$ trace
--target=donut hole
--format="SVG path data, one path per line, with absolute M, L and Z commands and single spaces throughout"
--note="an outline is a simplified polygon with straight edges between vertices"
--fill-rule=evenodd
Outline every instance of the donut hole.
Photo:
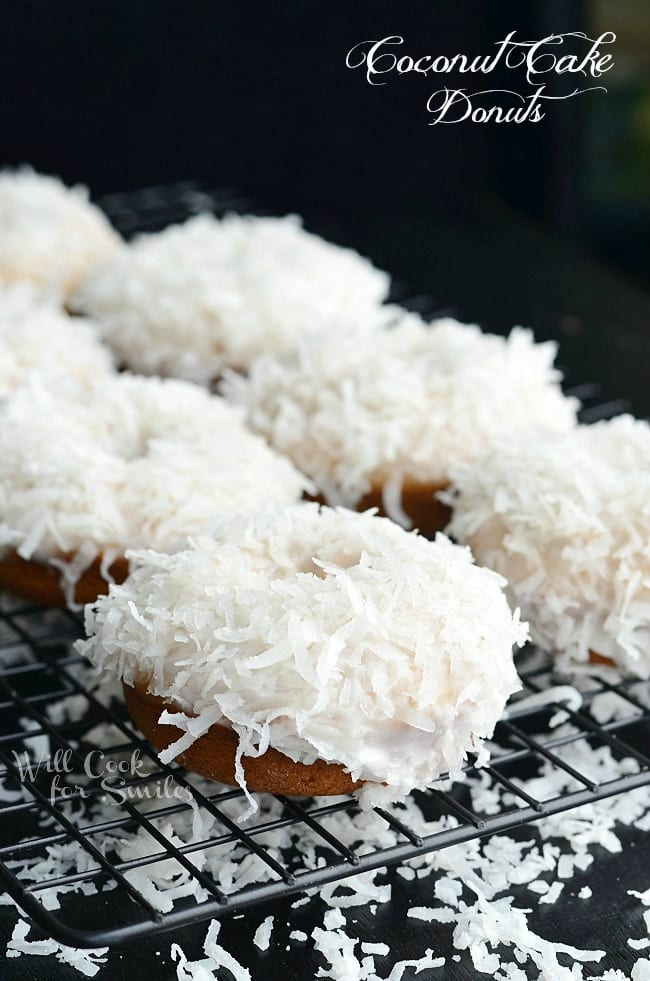
M 149 431 L 133 434 L 132 438 L 124 440 L 120 445 L 118 450 L 119 454 L 126 463 L 132 463 L 147 458 L 151 452 L 152 444 L 156 439 L 156 435 Z
M 107 428 L 106 440 L 109 450 L 126 463 L 132 463 L 149 458 L 162 448 L 160 444 L 167 442 L 176 445 L 179 428 L 178 415 L 168 414 L 157 405 L 153 407 L 156 412 L 154 419 L 147 417 L 150 407 L 147 402 L 153 402 L 154 393 L 152 388 L 151 394 L 146 391 L 140 394 L 139 404 L 135 399 L 133 405 L 140 410 L 140 418 L 123 419 L 121 428 L 117 430 L 111 429 L 115 424 L 114 414 L 107 415 L 106 424 Z

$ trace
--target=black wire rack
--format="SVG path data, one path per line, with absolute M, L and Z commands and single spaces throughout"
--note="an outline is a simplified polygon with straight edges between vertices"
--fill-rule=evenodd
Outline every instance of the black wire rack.
M 354 822 L 360 815 L 355 797 L 310 800 L 276 797 L 272 815 L 265 811 L 240 826 L 233 816 L 232 804 L 244 804 L 243 791 L 199 781 L 175 765 L 164 765 L 131 723 L 119 698 L 108 699 L 85 677 L 86 662 L 69 647 L 82 628 L 74 613 L 40 609 L 5 596 L 0 616 L 0 775 L 10 800 L 0 800 L 0 882 L 26 914 L 48 934 L 74 947 L 96 947 L 119 943 L 248 907 L 272 898 L 300 892 L 371 869 L 401 862 L 472 838 L 490 836 L 560 812 L 650 783 L 650 682 L 583 677 L 582 705 L 574 709 L 561 700 L 541 705 L 530 699 L 517 699 L 495 731 L 490 764 L 480 769 L 484 781 L 507 790 L 508 805 L 486 815 L 474 806 L 463 782 L 417 795 L 419 806 L 430 815 L 454 820 L 432 834 L 421 835 L 396 808 L 375 810 L 393 834 L 393 843 L 381 847 L 349 846 L 327 824 L 333 814 Z M 204 890 L 202 899 L 180 901 L 168 913 L 157 910 L 129 876 L 134 870 L 153 866 L 170 859 Z M 212 849 L 228 863 L 234 850 L 257 859 L 258 879 L 228 891 L 192 861 L 192 855 Z M 607 745 L 615 758 L 626 761 L 625 774 L 599 783 L 564 758 L 563 749 L 581 743 L 594 749 Z M 265 839 L 282 828 L 298 836 L 307 832 L 322 844 L 317 867 L 306 868 L 295 850 L 282 854 L 264 844 Z M 214 820 L 209 834 L 182 845 L 163 827 L 165 818 L 191 813 L 197 807 Z M 520 665 L 524 695 L 539 694 L 555 683 L 546 658 L 531 650 Z M 549 799 L 535 799 L 525 785 L 544 763 L 569 777 L 573 788 Z M 34 863 L 71 845 L 80 849 L 77 871 L 33 875 Z M 104 842 L 141 830 L 153 844 L 146 855 L 119 860 Z M 85 777 L 85 762 L 93 746 L 92 732 L 101 723 L 110 725 L 111 744 L 102 743 L 102 771 L 93 763 L 93 777 Z M 606 692 L 618 695 L 623 709 L 609 722 L 600 724 L 589 709 L 594 698 Z M 148 766 L 145 773 L 136 768 L 130 775 L 106 777 L 106 761 L 130 759 L 137 749 Z M 34 762 L 58 759 L 59 781 L 43 765 L 21 774 L 20 762 L 28 751 Z M 61 909 L 52 912 L 43 901 L 52 888 L 71 891 L 61 897 Z M 100 796 L 114 799 L 110 815 L 97 818 L 92 809 Z M 571 723 L 569 732 L 552 729 L 550 719 L 560 710 Z M 74 719 L 67 721 L 56 708 L 75 698 Z M 165 779 L 184 795 L 157 795 Z M 149 794 L 156 806 L 143 811 L 137 802 Z
M 207 189 L 195 181 L 181 181 L 172 184 L 152 186 L 131 191 L 108 194 L 99 198 L 97 202 L 107 215 L 116 229 L 127 239 L 137 233 L 156 232 L 171 224 L 183 221 L 194 215 L 209 212 L 221 215 L 227 212 L 249 212 L 254 210 L 251 201 L 232 188 Z
M 174 764 L 165 766 L 130 721 L 121 699 L 102 687 L 71 643 L 82 634 L 81 620 L 72 612 L 32 606 L 8 595 L 0 597 L 0 884 L 26 914 L 49 935 L 74 947 L 97 947 L 125 942 L 338 881 L 360 872 L 402 862 L 457 843 L 513 829 L 547 816 L 650 784 L 650 683 L 609 674 L 580 676 L 580 706 L 545 698 L 549 688 L 558 684 L 546 657 L 532 648 L 521 653 L 519 667 L 523 688 L 495 730 L 490 763 L 479 771 L 468 765 L 464 781 L 416 794 L 418 806 L 430 821 L 427 834 L 399 806 L 375 809 L 374 818 L 387 832 L 379 845 L 364 839 L 363 819 L 354 796 L 315 800 L 266 795 L 267 805 L 241 825 L 235 815 L 246 807 L 243 791 L 200 780 Z M 243 205 L 233 192 L 206 193 L 190 183 L 106 198 L 101 202 L 122 232 L 154 229 L 206 208 L 220 212 Z M 153 869 L 170 862 L 195 889 L 161 912 L 136 876 L 139 871 Z M 567 749 L 585 746 L 594 757 L 603 746 L 622 764 L 616 775 L 597 781 L 597 769 L 577 765 Z M 626 406 L 603 401 L 596 387 L 587 385 L 574 392 L 583 400 L 585 421 L 609 417 Z M 533 796 L 529 780 L 548 767 L 563 776 L 562 792 Z M 467 788 L 473 779 L 500 790 L 499 805 L 481 810 Z M 200 813 L 210 819 L 186 842 L 172 832 L 173 821 Z M 250 863 L 249 877 L 227 884 L 215 871 L 234 857 Z M 618 696 L 618 711 L 606 722 L 590 709 L 600 695 Z M 150 846 L 141 854 L 120 854 L 119 843 L 135 833 L 144 835 Z M 315 844 L 311 858 L 294 845 L 305 835 Z M 136 754 L 143 765 L 112 773 L 109 768 L 134 759 Z M 332 819 L 348 821 L 353 833 L 340 836 Z M 280 848 L 272 842 L 280 831 L 293 847 Z M 569 725 L 553 725 L 559 711 Z M 54 889 L 59 905 L 50 900 Z

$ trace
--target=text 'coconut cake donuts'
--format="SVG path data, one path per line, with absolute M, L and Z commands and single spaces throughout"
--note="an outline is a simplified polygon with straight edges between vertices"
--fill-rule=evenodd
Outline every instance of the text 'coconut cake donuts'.
M 91 270 L 109 259 L 119 246 L 120 239 L 102 212 L 89 201 L 87 189 L 80 186 L 68 188 L 58 178 L 37 174 L 27 167 L 19 171 L 0 171 L 0 283 L 7 285 L 26 280 L 38 288 L 54 291 L 66 297 Z
M 456 469 L 451 499 L 454 510 L 448 532 L 470 546 L 478 562 L 501 573 L 508 581 L 509 594 L 530 624 L 532 640 L 559 657 L 563 668 L 591 660 L 609 659 L 624 671 L 644 677 L 650 676 L 650 425 L 628 416 L 577 428 L 570 433 L 537 433 L 534 439 L 512 438 L 472 464 Z
M 287 504 L 299 499 L 309 484 L 289 463 L 243 427 L 240 414 L 224 401 L 189 383 L 121 374 L 98 378 L 93 386 L 58 381 L 54 386 L 36 377 L 0 404 L 0 585 L 38 600 L 56 603 L 76 596 L 77 602 L 92 601 L 99 591 L 105 591 L 110 567 L 114 578 L 124 578 L 127 568 L 124 552 L 133 547 L 169 548 L 216 516 L 251 509 L 267 503 Z
M 389 277 L 353 251 L 332 244 L 303 230 L 297 217 L 271 218 L 231 215 L 220 220 L 206 213 L 156 234 L 140 236 L 116 255 L 112 263 L 87 278 L 74 299 L 75 308 L 102 321 L 106 338 L 122 362 L 136 371 L 179 377 L 201 383 L 211 383 L 227 367 L 243 370 L 258 355 L 281 348 L 306 329 L 325 329 L 340 317 L 382 324 L 389 315 L 381 305 L 388 293 Z
M 558 373 L 553 367 L 555 344 L 535 344 L 530 332 L 515 328 L 507 339 L 446 319 L 427 325 L 416 316 L 405 314 L 392 328 L 370 333 L 343 329 L 305 337 L 291 349 L 256 360 L 246 378 L 228 377 L 223 387 L 225 396 L 245 407 L 248 423 L 313 479 L 326 503 L 362 508 L 378 505 L 395 521 L 430 534 L 445 526 L 449 512 L 433 498 L 436 492 L 447 485 L 453 461 L 473 459 L 499 434 L 543 423 L 562 431 L 574 425 L 577 403 L 561 395 Z
M 26 283 L 10 287 L 0 286 L 0 398 L 25 383 L 27 377 L 34 372 L 51 377 L 71 377 L 91 385 L 97 377 L 113 370 L 112 352 L 100 341 L 96 326 L 85 318 L 68 316 L 54 297 L 45 296 Z
M 528 632 L 507 606 L 501 577 L 473 565 L 470 552 L 441 536 L 433 543 L 378 516 L 304 504 L 222 521 L 173 554 L 134 553 L 130 577 L 86 611 L 87 640 L 78 646 L 98 668 L 121 677 L 133 717 L 166 760 L 176 759 L 206 776 L 254 790 L 303 794 L 339 793 L 356 789 L 367 802 L 398 798 L 460 768 L 468 752 L 476 752 L 491 733 L 510 694 L 519 687 L 512 657 L 512 646 L 523 643 Z

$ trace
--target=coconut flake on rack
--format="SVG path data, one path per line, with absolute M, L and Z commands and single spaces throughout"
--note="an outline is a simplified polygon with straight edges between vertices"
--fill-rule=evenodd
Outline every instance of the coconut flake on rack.
M 308 485 L 307 480 L 256 436 L 245 429 L 239 411 L 199 387 L 180 381 L 107 374 L 88 387 L 69 380 L 50 385 L 35 376 L 0 405 L 0 546 L 15 548 L 23 558 L 45 559 L 76 552 L 76 575 L 100 553 L 113 559 L 131 547 L 170 548 L 216 516 L 250 510 L 265 502 L 284 504 L 297 500 Z
M 0 287 L 0 396 L 4 396 L 25 382 L 27 376 L 33 372 L 54 376 L 71 376 L 85 382 L 94 382 L 96 377 L 112 370 L 112 357 L 108 348 L 101 343 L 96 325 L 82 317 L 73 318 L 64 313 L 57 301 L 38 292 L 29 284 L 22 283 L 12 287 Z
M 208 384 L 228 366 L 243 370 L 258 355 L 283 347 L 307 328 L 324 329 L 345 316 L 346 322 L 383 323 L 390 314 L 382 305 L 389 289 L 389 277 L 352 250 L 339 247 L 305 231 L 297 217 L 271 218 L 229 215 L 220 220 L 207 213 L 153 235 L 142 235 L 116 255 L 113 262 L 89 277 L 81 286 L 75 298 L 75 307 L 103 321 L 106 338 L 123 362 L 138 371 L 179 377 Z
M 171 760 L 214 723 L 232 726 L 239 735 L 239 755 L 259 755 L 269 745 L 297 762 L 310 763 L 318 758 L 343 765 L 355 780 L 369 781 L 358 793 L 364 803 L 400 797 L 414 787 L 426 787 L 447 771 L 457 771 L 470 751 L 478 751 L 503 711 L 508 696 L 518 687 L 511 647 L 524 642 L 527 632 L 504 600 L 501 577 L 473 565 L 470 553 L 441 536 L 433 543 L 376 516 L 303 504 L 271 512 L 217 522 L 212 533 L 201 535 L 172 555 L 143 552 L 130 553 L 133 570 L 127 581 L 86 611 L 87 640 L 78 646 L 98 668 L 120 676 L 127 684 L 146 683 L 149 691 L 179 706 L 173 722 L 188 731 L 160 756 Z M 237 778 L 245 786 L 241 766 Z
M 499 572 L 509 580 L 509 594 L 530 623 L 533 640 L 558 656 L 567 667 L 587 661 L 590 650 L 613 660 L 622 670 L 648 678 L 650 672 L 650 424 L 626 416 L 578 428 L 566 434 L 542 433 L 533 441 L 512 437 L 473 464 L 459 466 L 454 475 L 454 488 L 449 497 L 455 511 L 448 532 L 471 547 L 479 562 Z
M 119 238 L 102 212 L 89 201 L 86 188 L 79 186 L 67 188 L 58 178 L 37 174 L 28 167 L 17 171 L 0 171 L 0 282 L 8 284 L 26 280 L 39 288 L 56 291 L 66 295 L 94 268 L 107 261 L 119 246 Z
M 292 349 L 261 358 L 253 364 L 246 379 L 230 375 L 222 386 L 226 397 L 244 406 L 250 424 L 314 480 L 328 503 L 355 506 L 368 491 L 383 486 L 386 510 L 399 521 L 399 508 L 389 506 L 391 496 L 399 502 L 401 483 L 446 484 L 453 460 L 471 460 L 483 451 L 487 442 L 505 433 L 545 423 L 548 427 L 563 431 L 574 425 L 577 402 L 561 395 L 559 372 L 552 367 L 557 346 L 551 343 L 535 344 L 530 331 L 516 327 L 507 338 L 483 333 L 478 327 L 443 318 L 429 326 L 414 314 L 404 314 L 393 326 L 374 335 L 342 328 L 326 334 L 303 336 Z
M 562 854 L 571 854 L 578 879 L 594 859 L 603 862 L 602 846 L 615 855 L 622 847 L 617 835 L 623 827 L 650 830 L 650 788 L 645 785 L 626 794 L 607 797 L 569 812 L 545 816 L 518 841 L 507 835 L 459 843 L 440 851 L 420 855 L 403 868 L 430 890 L 430 918 L 436 923 L 437 945 L 446 950 L 463 950 L 461 969 L 480 971 L 491 957 L 500 977 L 521 981 L 531 973 L 549 981 L 571 981 L 602 974 L 600 951 L 567 950 L 562 933 L 562 917 L 549 920 L 538 906 L 540 874 L 552 880 Z M 358 938 L 362 954 L 385 956 L 374 949 L 378 926 L 367 915 L 359 916 L 359 906 L 371 915 L 392 898 L 385 871 L 379 868 L 314 891 L 291 906 L 307 905 L 293 922 L 305 924 L 305 916 L 339 935 L 319 946 L 325 963 L 325 948 L 334 959 L 319 969 L 319 976 L 342 979 L 338 967 L 347 932 L 354 957 Z M 296 849 L 307 867 L 315 867 L 323 830 L 303 825 L 299 834 L 278 820 L 286 815 L 280 800 L 268 795 L 260 796 L 260 820 L 274 822 L 274 830 L 265 835 L 265 846 L 278 861 L 295 860 Z M 364 852 L 395 846 L 404 838 L 373 811 L 362 811 L 351 819 L 338 812 L 320 818 L 327 830 L 346 846 Z M 250 884 L 252 855 L 245 844 L 232 843 L 222 849 L 206 847 L 199 866 L 227 891 Z M 566 743 L 564 761 L 602 783 L 629 772 L 634 763 L 604 745 L 595 753 L 587 743 Z M 199 809 L 202 827 L 196 828 L 197 810 L 149 816 L 159 831 L 172 822 L 175 834 L 186 844 L 208 838 L 222 828 L 218 815 Z M 184 964 L 180 977 L 205 979 L 220 974 L 232 940 L 218 944 L 214 926 L 210 926 L 205 960 L 191 961 L 174 944 L 173 956 Z M 86 865 L 81 863 L 77 844 L 58 850 L 50 845 L 29 878 L 39 882 L 93 866 L 94 860 L 85 852 Z M 522 785 L 538 799 L 561 795 L 579 786 L 572 776 L 545 760 L 540 775 Z M 426 817 L 417 805 L 424 799 L 413 797 L 398 805 L 387 805 L 388 812 L 422 836 L 436 833 L 455 819 Z M 77 828 L 116 819 L 115 806 L 96 797 L 81 808 L 63 800 L 61 810 Z M 644 934 L 642 910 L 650 905 L 650 895 L 640 877 L 638 890 L 626 889 L 637 902 L 627 913 L 627 925 L 638 936 Z M 100 831 L 93 839 L 105 854 L 142 836 L 124 828 L 117 833 Z M 431 928 L 412 918 L 409 925 L 411 956 L 422 954 L 431 946 Z M 400 951 L 396 949 L 367 977 L 391 981 L 407 962 L 389 964 Z M 485 800 L 487 774 L 478 781 L 471 776 L 466 786 L 475 811 Z M 354 893 L 359 905 L 344 911 L 339 905 L 323 913 L 323 906 L 339 900 L 334 892 L 351 891 L 361 881 Z M 156 877 L 154 881 L 174 899 L 178 886 L 172 876 Z M 87 883 L 74 879 L 68 886 L 52 886 L 51 893 L 82 892 Z M 304 967 L 303 947 L 287 958 L 288 969 Z M 238 815 L 238 800 L 226 800 L 220 805 L 232 820 Z M 10 865 L 22 879 L 25 864 L 33 864 L 24 855 Z M 190 774 L 199 790 L 208 795 L 215 786 Z M 272 880 L 274 872 L 261 863 L 253 875 Z M 252 939 L 258 917 L 241 924 Z M 615 901 L 624 902 L 626 883 L 618 883 Z M 647 938 L 629 939 L 628 946 L 640 951 Z M 497 785 L 494 792 L 508 805 L 508 790 Z M 157 854 L 161 846 L 150 838 L 146 853 Z M 145 812 L 161 807 L 159 800 L 142 803 Z M 27 932 L 23 925 L 15 935 L 22 948 Z M 555 932 L 555 942 L 537 934 L 538 930 Z M 571 737 L 571 726 L 563 726 L 558 738 Z M 636 978 L 649 964 L 642 957 Z M 142 868 L 154 875 L 158 863 Z M 38 819 L 50 830 L 46 814 Z M 241 939 L 233 952 L 241 957 Z M 17 956 L 12 943 L 6 955 Z M 591 962 L 586 974 L 580 961 Z M 1 902 L 13 904 L 5 893 Z M 100 745 L 114 745 L 115 737 Z

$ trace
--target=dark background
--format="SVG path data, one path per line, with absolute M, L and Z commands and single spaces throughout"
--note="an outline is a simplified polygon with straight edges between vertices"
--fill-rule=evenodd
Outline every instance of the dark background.
M 562 338 L 561 358 L 573 379 L 596 378 L 618 396 L 630 396 L 637 411 L 649 413 L 650 303 L 646 290 L 650 251 L 650 4 L 645 0 L 531 0 L 521 4 L 496 0 L 329 0 L 141 2 L 70 0 L 21 0 L 0 9 L 0 164 L 32 163 L 37 169 L 88 184 L 95 194 L 184 179 L 237 187 L 265 208 L 303 212 L 311 227 L 358 248 L 394 274 L 433 295 L 436 307 L 502 332 L 518 322 L 532 326 L 539 336 Z M 429 125 L 426 98 L 440 84 L 528 88 L 516 71 L 476 77 L 391 76 L 387 85 L 370 87 L 362 73 L 345 67 L 346 52 L 356 42 L 400 33 L 409 53 L 486 55 L 511 29 L 527 40 L 565 31 L 616 31 L 615 68 L 601 80 L 609 89 L 553 104 L 542 123 Z
M 561 356 L 577 380 L 595 377 L 617 395 L 631 396 L 636 410 L 650 412 L 647 375 L 638 369 L 650 361 L 650 306 L 646 292 L 650 250 L 650 4 L 645 0 L 529 0 L 525 4 L 490 0 L 284 0 L 280 3 L 215 0 L 112 2 L 21 0 L 0 10 L 0 164 L 30 163 L 40 170 L 87 183 L 95 194 L 184 179 L 237 187 L 265 208 L 303 212 L 311 227 L 359 248 L 393 273 L 434 296 L 436 306 L 501 332 L 517 322 L 531 325 L 539 335 L 564 338 Z M 400 33 L 408 53 L 485 55 L 512 29 L 528 41 L 555 32 L 616 30 L 615 68 L 602 79 L 608 90 L 553 104 L 542 123 L 429 125 L 426 98 L 439 85 L 528 89 L 518 73 L 441 78 L 391 75 L 387 85 L 374 87 L 345 65 L 346 53 L 355 42 Z
M 410 0 L 310 0 L 286 0 L 276 4 L 209 0 L 120 3 L 25 0 L 4 6 L 0 18 L 0 155 L 4 163 L 30 162 L 40 169 L 85 182 L 96 192 L 193 177 L 217 184 L 233 184 L 278 208 L 318 209 L 351 219 L 395 205 L 404 213 L 467 213 L 491 197 L 599 249 L 620 265 L 642 275 L 650 257 L 648 225 L 650 120 L 648 75 L 650 8 L 646 0 L 532 0 L 523 4 L 486 0 Z M 370 88 L 360 72 L 345 67 L 345 52 L 357 41 L 401 33 L 407 52 L 484 54 L 511 29 L 527 40 L 572 29 L 597 34 L 606 29 L 617 30 L 616 69 L 604 79 L 610 94 L 587 95 L 554 106 L 542 124 L 429 126 L 424 102 L 436 85 L 431 78 L 391 76 L 388 85 Z M 523 85 L 515 72 L 488 77 L 489 84 Z M 485 78 L 456 77 L 458 82 L 479 89 Z

